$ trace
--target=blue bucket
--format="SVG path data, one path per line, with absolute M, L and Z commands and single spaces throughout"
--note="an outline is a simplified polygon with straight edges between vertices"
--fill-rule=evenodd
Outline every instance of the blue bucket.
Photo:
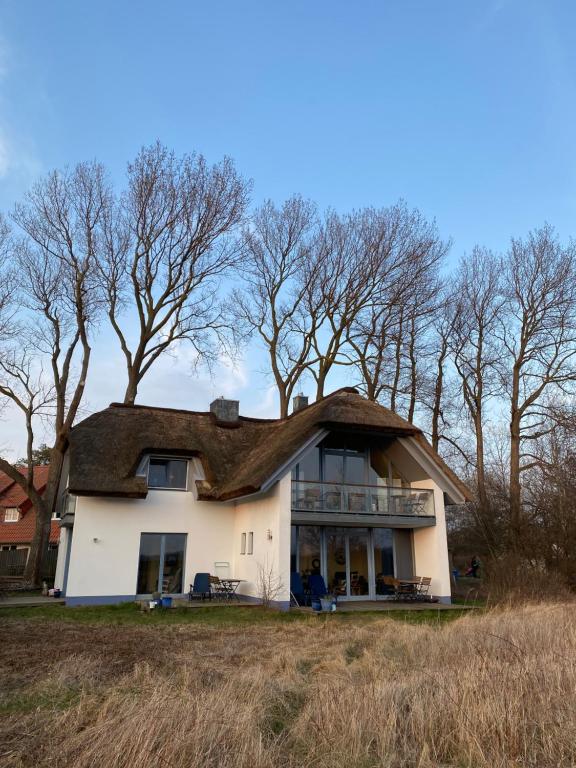
M 313 611 L 320 612 L 322 609 L 321 602 L 319 598 L 312 597 L 311 602 L 311 606 Z
M 166 596 L 165 596 L 161 598 L 161 604 L 162 608 L 171 608 L 172 606 L 172 597 Z

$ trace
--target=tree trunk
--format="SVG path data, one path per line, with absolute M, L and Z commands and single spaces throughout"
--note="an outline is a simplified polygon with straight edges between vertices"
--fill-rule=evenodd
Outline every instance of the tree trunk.
M 128 383 L 125 392 L 123 403 L 127 405 L 134 405 L 138 390 L 138 382 L 137 377 L 135 371 L 130 370 L 128 374 Z
M 65 445 L 52 448 L 49 473 L 46 489 L 42 497 L 41 504 L 35 505 L 36 517 L 36 524 L 24 575 L 25 581 L 29 582 L 36 586 L 41 586 L 42 576 L 42 567 L 48 551 L 52 515 L 56 505 L 59 485 L 65 450 Z
M 432 415 L 432 447 L 438 452 L 440 436 L 439 424 L 442 408 L 443 384 L 443 368 L 447 345 L 443 344 L 438 358 L 436 379 L 434 393 Z
M 514 552 L 519 553 L 523 536 L 522 525 L 521 496 L 520 469 L 520 416 L 518 410 L 513 407 L 512 410 L 510 426 L 510 473 L 509 477 L 510 511 L 510 529 L 512 541 L 512 548 Z

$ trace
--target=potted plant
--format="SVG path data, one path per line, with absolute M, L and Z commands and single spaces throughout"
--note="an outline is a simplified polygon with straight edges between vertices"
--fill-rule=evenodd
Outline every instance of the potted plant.
M 336 611 L 336 599 L 334 595 L 330 594 L 326 594 L 321 597 L 320 600 L 322 612 L 332 612 Z

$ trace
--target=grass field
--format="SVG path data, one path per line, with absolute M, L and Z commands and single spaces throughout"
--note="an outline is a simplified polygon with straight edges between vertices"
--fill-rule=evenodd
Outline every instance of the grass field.
M 375 614 L 317 617 L 271 614 L 259 609 L 211 609 L 144 616 L 130 606 L 82 609 L 3 609 L 0 613 L 0 766 L 98 768 L 278 768 L 430 768 L 434 766 L 461 768 L 547 768 L 576 765 L 576 606 L 560 603 L 469 613 Z

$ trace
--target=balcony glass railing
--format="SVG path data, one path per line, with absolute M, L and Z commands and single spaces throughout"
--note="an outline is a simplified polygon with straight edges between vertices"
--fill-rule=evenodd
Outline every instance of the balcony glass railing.
M 392 486 L 370 486 L 292 481 L 292 509 L 305 512 L 317 512 L 329 514 L 344 514 L 422 517 L 431 517 L 435 516 L 434 505 L 434 496 L 432 490 L 404 488 Z

